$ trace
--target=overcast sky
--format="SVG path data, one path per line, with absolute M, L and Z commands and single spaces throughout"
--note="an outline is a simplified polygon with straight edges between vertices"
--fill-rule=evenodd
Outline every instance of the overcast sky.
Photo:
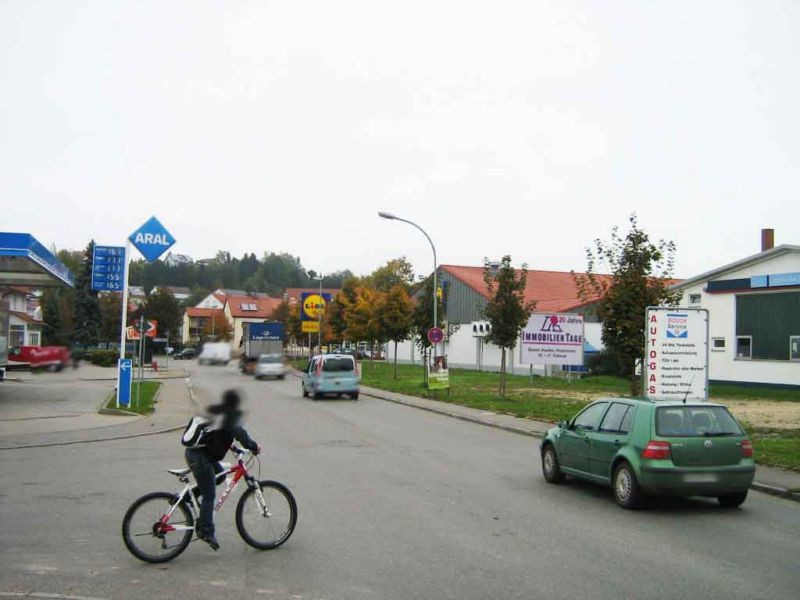
M 686 277 L 759 251 L 759 229 L 774 226 L 777 243 L 800 243 L 800 1 L 785 1 L 580 2 L 427 0 L 381 1 L 68 1 L 0 0 L 0 230 L 30 232 L 47 245 L 79 249 L 93 236 L 99 243 L 117 244 L 154 213 L 178 239 L 175 250 L 202 259 L 223 248 L 238 256 L 245 252 L 286 251 L 301 256 L 305 266 L 323 272 L 344 267 L 365 274 L 389 258 L 406 254 L 420 272 L 429 270 L 432 258 L 423 236 L 408 225 L 377 219 L 377 210 L 390 211 L 420 223 L 436 241 L 440 263 L 476 265 L 507 253 L 534 268 L 564 270 L 585 268 L 584 247 L 636 211 L 650 236 L 673 239 L 678 247 L 677 275 Z

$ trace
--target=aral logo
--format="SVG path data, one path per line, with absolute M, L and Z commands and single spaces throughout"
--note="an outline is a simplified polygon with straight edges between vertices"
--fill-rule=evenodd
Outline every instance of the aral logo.
M 172 236 L 163 226 L 156 217 L 152 217 L 128 238 L 139 251 L 149 262 L 153 262 L 159 258 L 163 253 L 175 243 L 175 239 Z

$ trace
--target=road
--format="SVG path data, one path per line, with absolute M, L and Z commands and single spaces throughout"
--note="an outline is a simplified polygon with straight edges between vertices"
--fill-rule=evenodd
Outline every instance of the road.
M 541 477 L 534 439 L 374 399 L 314 401 L 300 398 L 298 380 L 256 382 L 239 375 L 233 367 L 192 367 L 194 388 L 200 402 L 210 402 L 228 387 L 238 386 L 247 394 L 248 430 L 266 448 L 263 476 L 287 483 L 298 499 L 300 519 L 293 537 L 281 549 L 263 553 L 246 546 L 235 531 L 232 501 L 217 516 L 219 553 L 198 541 L 171 564 L 156 566 L 141 563 L 127 553 L 118 534 L 123 513 L 135 498 L 149 491 L 177 487 L 165 469 L 183 465 L 178 433 L 109 442 L 3 452 L 0 503 L 0 598 L 21 591 L 101 598 L 159 598 L 198 597 L 328 599 L 647 598 L 788 598 L 800 595 L 800 571 L 797 567 L 800 504 L 752 492 L 742 510 L 720 510 L 712 500 L 661 500 L 647 510 L 631 512 L 618 509 L 607 491 L 583 484 L 547 485 Z

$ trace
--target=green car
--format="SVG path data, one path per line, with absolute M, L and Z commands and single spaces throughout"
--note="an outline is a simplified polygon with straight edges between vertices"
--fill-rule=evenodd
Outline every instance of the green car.
M 611 398 L 593 402 L 569 421 L 563 421 L 546 433 L 541 445 L 542 468 L 545 479 L 551 483 L 560 483 L 566 475 L 611 486 L 617 503 L 625 508 L 636 508 L 648 496 L 715 496 L 723 507 L 736 507 L 744 502 L 755 473 L 752 444 L 736 420 L 723 405 L 708 403 L 655 402 L 643 399 Z

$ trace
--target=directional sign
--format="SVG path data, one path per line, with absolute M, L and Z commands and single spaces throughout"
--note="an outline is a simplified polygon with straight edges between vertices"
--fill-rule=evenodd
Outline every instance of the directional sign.
M 117 405 L 126 407 L 130 405 L 132 374 L 132 359 L 118 359 L 118 376 L 117 399 Z
M 91 289 L 98 291 L 122 291 L 124 286 L 125 264 L 125 247 L 102 246 L 94 245 L 91 280 Z
M 175 239 L 164 227 L 154 215 L 129 237 L 130 242 L 135 246 L 148 262 L 153 262 L 156 260 L 175 243 Z
M 157 333 L 157 322 L 153 320 L 144 320 L 144 336 L 146 337 L 155 338 Z M 136 340 L 140 339 L 140 329 L 139 324 L 127 326 L 126 331 L 127 340 Z

